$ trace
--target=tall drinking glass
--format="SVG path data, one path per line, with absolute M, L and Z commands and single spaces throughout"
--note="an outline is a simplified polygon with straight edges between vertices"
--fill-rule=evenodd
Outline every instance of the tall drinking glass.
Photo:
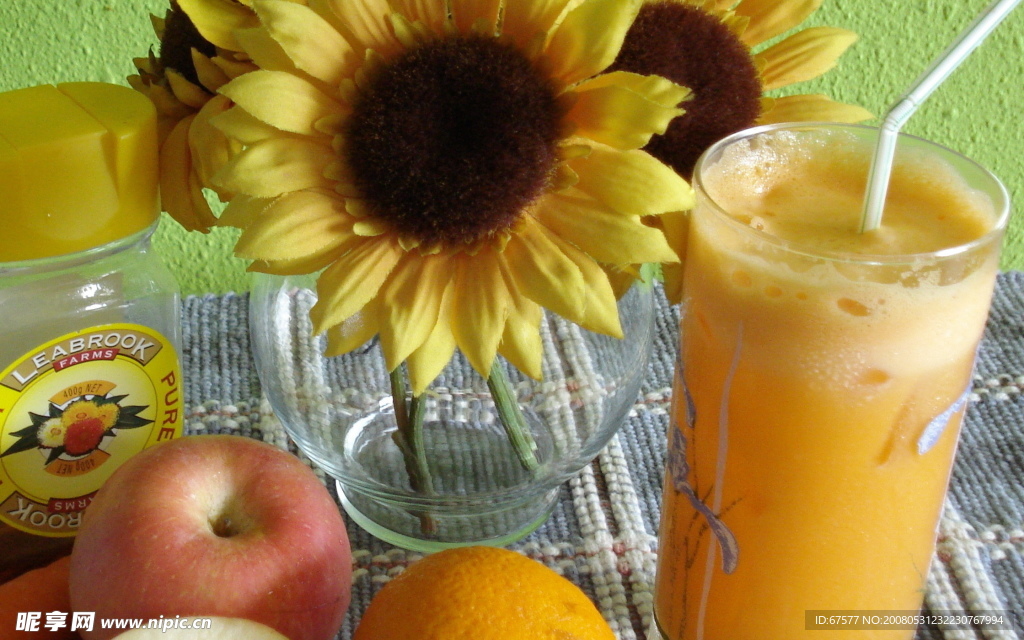
M 916 612 L 920 607 L 978 345 L 988 314 L 1009 207 L 1007 191 L 990 172 L 954 152 L 917 138 L 902 135 L 881 229 L 858 234 L 867 173 L 878 129 L 851 125 L 817 123 L 776 125 L 739 132 L 708 149 L 693 173 L 698 202 L 691 216 L 685 266 L 680 358 L 677 364 L 663 504 L 655 608 L 657 628 L 651 636 L 671 640 L 910 639 L 914 624 L 887 631 L 816 627 L 808 612 Z

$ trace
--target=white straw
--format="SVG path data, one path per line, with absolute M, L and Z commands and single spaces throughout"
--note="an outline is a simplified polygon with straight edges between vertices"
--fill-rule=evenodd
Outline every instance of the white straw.
M 899 131 L 903 125 L 923 102 L 1003 20 L 1022 0 L 996 0 L 979 15 L 915 82 L 912 86 L 888 111 L 880 128 L 879 135 L 868 178 L 868 183 L 860 229 L 862 233 L 876 229 L 880 225 Z

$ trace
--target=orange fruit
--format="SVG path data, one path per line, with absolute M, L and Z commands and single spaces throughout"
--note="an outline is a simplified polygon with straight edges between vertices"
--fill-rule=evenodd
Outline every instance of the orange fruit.
M 29 571 L 7 582 L 0 585 L 0 639 L 9 640 L 22 638 L 40 640 L 78 639 L 80 635 L 69 631 L 67 625 L 53 633 L 44 626 L 46 622 L 46 613 L 55 611 L 69 613 L 67 621 L 70 624 L 69 569 L 69 556 L 63 556 L 46 566 Z M 36 612 L 41 613 L 38 624 L 39 631 L 16 631 L 18 613 Z
M 356 629 L 352 640 L 615 640 L 615 635 L 593 603 L 577 586 L 541 563 L 509 550 L 480 546 L 450 549 L 425 557 L 394 578 L 374 597 Z

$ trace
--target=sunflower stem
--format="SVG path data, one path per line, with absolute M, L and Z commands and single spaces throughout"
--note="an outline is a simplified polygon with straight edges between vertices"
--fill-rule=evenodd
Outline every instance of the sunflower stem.
M 399 366 L 389 374 L 397 429 L 392 435 L 392 439 L 402 453 L 411 488 L 418 494 L 429 496 L 434 495 L 433 484 L 428 464 L 423 435 L 423 425 L 424 409 L 422 396 L 414 396 L 409 404 L 406 400 L 406 384 Z M 429 512 L 411 511 L 409 512 L 420 519 L 420 531 L 426 536 L 437 534 L 437 522 Z
M 490 392 L 497 408 L 500 420 L 520 462 L 527 471 L 533 472 L 540 466 L 535 454 L 537 446 L 530 432 L 506 374 L 500 365 L 494 364 L 491 368 L 487 381 Z
M 410 447 L 414 456 L 414 462 L 421 486 L 417 489 L 430 495 L 434 493 L 428 463 L 423 435 L 424 402 L 423 395 L 412 397 L 410 416 L 410 426 L 409 433 Z
M 389 377 L 390 383 L 396 422 L 401 432 L 408 424 L 408 410 L 406 398 L 405 380 L 400 366 L 389 372 Z

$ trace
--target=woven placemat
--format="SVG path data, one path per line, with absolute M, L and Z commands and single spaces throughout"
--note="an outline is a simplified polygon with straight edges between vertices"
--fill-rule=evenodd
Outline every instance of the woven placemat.
M 979 356 L 975 380 L 926 595 L 926 606 L 935 611 L 1008 612 L 1017 631 L 955 631 L 923 626 L 917 633 L 918 640 L 1024 639 L 1024 329 L 1024 273 L 1012 272 L 999 276 L 991 317 Z M 621 640 L 644 639 L 651 623 L 661 487 L 679 312 L 660 296 L 654 354 L 643 386 L 624 426 L 594 462 L 562 487 L 559 504 L 547 523 L 512 548 L 548 565 L 579 585 L 595 602 Z M 187 297 L 182 310 L 188 433 L 234 433 L 254 437 L 297 451 L 261 393 L 249 343 L 247 295 Z M 354 566 L 352 602 L 339 638 L 348 640 L 376 590 L 421 555 L 387 545 L 346 518 L 351 538 Z M 324 480 L 333 493 L 333 481 Z

